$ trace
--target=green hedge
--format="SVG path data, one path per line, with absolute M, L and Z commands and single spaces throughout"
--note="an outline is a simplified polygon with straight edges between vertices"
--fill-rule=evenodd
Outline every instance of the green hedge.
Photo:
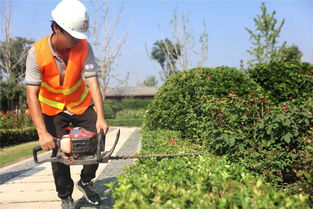
M 313 97 L 313 65 L 309 63 L 289 62 L 270 62 L 272 63 L 260 64 L 255 67 L 248 70 L 250 77 L 263 87 L 265 91 L 269 93 L 270 99 L 277 103 L 284 102 L 288 100 L 297 99 L 304 99 L 309 97 Z
M 116 114 L 121 111 L 128 110 L 134 110 L 147 109 L 148 105 L 151 103 L 152 99 L 142 99 L 126 98 L 128 99 L 116 100 L 105 100 L 104 105 L 106 119 L 112 119 L 116 118 Z
M 123 99 L 120 104 L 121 110 L 126 109 L 131 109 L 135 110 L 140 109 L 146 109 L 149 104 L 151 103 L 151 99 L 137 99 L 129 98 L 127 99 Z
M 262 91 L 256 83 L 244 73 L 234 68 L 223 66 L 222 67 L 212 68 L 197 68 L 179 73 L 169 78 L 166 82 L 159 90 L 152 103 L 148 106 L 145 123 L 145 127 L 150 130 L 161 129 L 167 129 L 181 131 L 186 138 L 202 138 L 198 134 L 202 132 L 206 133 L 206 128 L 207 122 L 215 119 L 213 115 L 218 115 L 218 112 L 210 112 L 210 103 L 212 99 L 216 98 L 216 100 L 223 97 L 230 97 L 237 96 L 241 98 L 247 98 L 253 96 L 256 92 L 258 97 L 262 98 Z
M 182 72 L 170 78 L 160 89 L 154 100 L 149 106 L 143 126 L 148 130 L 167 129 L 180 132 L 184 139 L 191 139 L 196 143 L 204 146 L 207 150 L 216 155 L 226 155 L 231 162 L 240 163 L 247 168 L 265 176 L 267 181 L 277 184 L 287 184 L 294 188 L 292 184 L 301 184 L 301 187 L 308 195 L 311 191 L 305 188 L 312 184 L 312 180 L 306 176 L 310 175 L 310 167 L 313 167 L 312 161 L 306 160 L 313 157 L 311 152 L 304 153 L 313 140 L 312 128 L 313 124 L 313 97 L 288 101 L 281 103 L 272 102 L 258 85 L 244 74 L 232 68 L 222 67 L 218 68 L 203 68 Z M 302 168 L 298 167 L 299 162 L 306 162 Z
M 126 173 L 118 176 L 118 187 L 114 184 L 110 184 L 115 200 L 114 208 L 119 209 L 123 208 L 127 209 L 148 208 L 155 209 L 172 208 L 236 208 L 309 208 L 307 204 L 307 196 L 299 194 L 291 195 L 266 183 L 262 177 L 249 171 L 240 165 L 228 162 L 225 157 L 219 157 L 208 154 L 204 154 L 200 157 L 184 157 L 158 160 L 158 159 L 138 159 L 135 164 L 126 169 Z M 188 143 L 180 138 L 178 132 L 159 130 L 151 132 L 144 132 L 142 142 L 142 154 L 163 153 L 178 153 L 195 151 L 198 148 L 192 143 Z
M 36 131 L 34 127 L 28 127 L 30 128 L 11 129 L 0 129 L 0 142 L 1 148 L 7 146 L 18 144 L 25 142 L 33 141 L 38 140 L 38 136 Z
M 142 125 L 143 124 L 143 120 L 145 119 L 141 118 L 139 119 L 107 119 L 108 125 L 111 126 L 121 126 L 134 127 L 138 127 Z

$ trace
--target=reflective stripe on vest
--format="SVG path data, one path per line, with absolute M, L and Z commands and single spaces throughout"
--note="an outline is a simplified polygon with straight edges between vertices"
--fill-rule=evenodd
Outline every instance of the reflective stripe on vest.
M 67 105 L 68 108 L 72 108 L 76 106 L 81 104 L 84 100 L 88 94 L 89 91 L 88 88 L 87 89 L 86 87 L 84 92 L 81 96 L 80 100 L 74 103 L 71 103 Z
M 42 102 L 58 109 L 63 110 L 65 105 L 64 103 L 60 103 L 49 99 L 42 97 L 44 96 L 39 95 L 38 97 L 40 102 Z
M 80 85 L 82 84 L 82 80 L 79 80 L 72 88 L 68 89 L 55 89 L 47 84 L 46 82 L 41 82 L 41 86 L 46 88 L 50 91 L 54 93 L 59 93 L 64 95 L 68 95 L 72 93 L 76 90 L 77 90 Z
M 48 99 L 43 97 L 43 96 L 40 95 L 38 96 L 39 100 L 40 101 L 51 106 L 61 110 L 63 110 L 65 105 L 64 103 L 61 103 L 51 100 Z M 85 88 L 85 90 L 83 94 L 81 96 L 79 100 L 80 101 L 78 101 L 74 103 L 68 104 L 67 107 L 70 108 L 74 107 L 82 103 L 88 94 L 88 88 Z

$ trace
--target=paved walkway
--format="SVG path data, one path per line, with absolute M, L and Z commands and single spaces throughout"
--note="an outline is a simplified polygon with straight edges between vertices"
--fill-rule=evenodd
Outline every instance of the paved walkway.
M 35 165 L 32 161 L 32 158 L 0 169 L 0 209 L 56 209 L 60 208 L 60 200 L 57 196 L 55 189 L 50 163 L 46 163 Z M 76 188 L 74 188 L 73 197 L 77 208 L 91 209 L 94 208 L 111 208 L 114 203 L 114 201 L 106 190 L 109 189 L 103 185 L 116 180 L 115 176 L 123 171 L 123 167 L 131 164 L 134 160 L 112 160 L 106 164 L 104 163 L 100 164 L 94 183 L 95 188 L 103 200 L 101 205 L 96 207 L 89 204 L 83 197 L 81 192 Z M 121 132 L 120 139 L 113 155 L 121 155 L 134 154 L 140 150 L 140 145 L 139 128 L 123 128 L 120 128 Z M 107 141 L 105 150 L 109 150 L 113 143 L 118 128 L 111 128 L 106 137 Z M 72 178 L 76 183 L 79 179 L 82 166 L 76 165 L 71 167 Z M 39 156 L 39 160 L 47 157 L 48 152 Z

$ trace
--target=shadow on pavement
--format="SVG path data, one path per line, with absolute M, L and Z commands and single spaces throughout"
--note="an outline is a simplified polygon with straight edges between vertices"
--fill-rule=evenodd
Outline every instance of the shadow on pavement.
M 45 168 L 38 166 L 40 167 L 32 168 L 23 169 L 21 170 L 9 171 L 5 173 L 0 174 L 0 184 L 8 183 L 11 179 L 13 180 L 24 179 L 22 178 L 28 177 L 45 169 Z M 16 178 L 17 177 L 19 178 Z
M 94 208 L 101 209 L 110 209 L 113 207 L 114 201 L 114 200 L 110 192 L 109 193 L 109 189 L 105 184 L 113 182 L 117 180 L 116 177 L 111 177 L 107 178 L 101 179 L 95 181 L 94 183 L 94 187 L 96 191 L 100 196 L 102 200 L 101 204 L 96 206 L 89 203 L 87 201 L 85 198 L 85 197 L 80 198 L 79 200 L 75 201 L 75 209 L 96 209 Z

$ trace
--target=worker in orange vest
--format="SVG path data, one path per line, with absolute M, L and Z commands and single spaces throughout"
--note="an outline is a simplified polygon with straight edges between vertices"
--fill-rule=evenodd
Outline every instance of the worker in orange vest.
M 27 57 L 25 82 L 27 91 L 27 100 L 31 116 L 39 137 L 39 142 L 42 149 L 47 151 L 54 149 L 53 154 L 56 154 L 54 138 L 60 138 L 67 133 L 66 127 L 68 127 L 70 123 L 77 127 L 82 127 L 89 131 L 98 132 L 102 129 L 107 132 L 108 126 L 104 116 L 103 102 L 97 78 L 97 67 L 93 53 L 92 48 L 86 40 L 87 38 L 89 20 L 86 8 L 79 0 L 62 0 L 51 13 L 53 20 L 51 24 L 52 34 L 36 42 L 30 50 Z M 71 177 L 69 166 L 56 162 L 52 162 L 52 169 L 57 192 L 62 201 L 61 208 L 74 208 L 74 202 L 72 198 L 74 183 Z M 76 185 L 84 194 L 88 202 L 95 205 L 100 204 L 101 199 L 97 193 L 93 189 L 92 179 L 94 179 L 98 164 L 92 165 L 84 165 L 81 174 L 81 178 Z

